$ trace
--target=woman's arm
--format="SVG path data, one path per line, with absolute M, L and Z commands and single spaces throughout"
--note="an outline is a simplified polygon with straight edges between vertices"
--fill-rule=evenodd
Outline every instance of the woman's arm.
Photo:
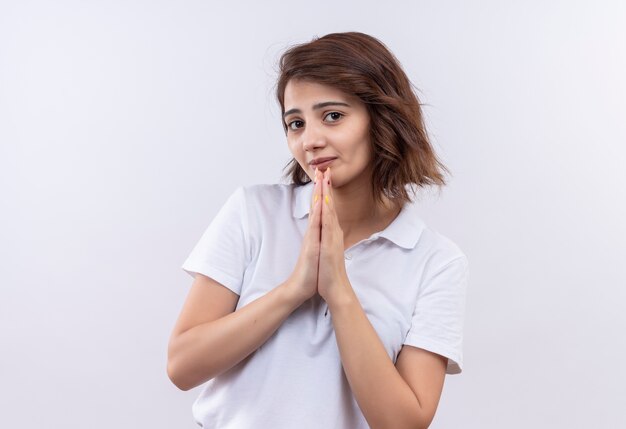
M 321 204 L 319 200 L 321 174 L 316 170 L 315 200 L 312 201 L 308 225 L 301 247 L 300 254 L 293 272 L 287 280 L 263 296 L 234 312 L 239 296 L 214 280 L 198 273 L 190 294 L 169 343 L 167 372 L 173 383 L 182 390 L 189 390 L 233 367 L 261 346 L 276 330 L 295 309 L 317 293 L 318 274 Z
M 318 292 L 327 303 L 332 315 L 332 321 L 344 372 L 357 403 L 369 425 L 373 429 L 427 429 L 434 416 L 443 386 L 447 361 L 444 357 L 425 351 L 407 348 L 398 358 L 399 367 L 394 365 L 376 331 L 367 316 L 348 278 L 344 258 L 344 234 L 340 226 L 335 208 L 330 167 L 328 167 L 322 181 L 323 200 L 321 244 L 319 269 Z
M 428 428 L 434 416 L 443 388 L 447 359 L 426 351 L 403 349 L 398 358 L 398 368 L 392 362 L 374 328 L 370 322 L 349 282 L 342 289 L 348 292 L 343 299 L 338 299 L 328 302 L 344 372 L 357 402 L 371 428 L 423 429 Z
M 293 311 L 301 305 L 301 299 L 286 282 L 278 286 L 263 296 L 233 312 L 238 296 L 214 280 L 198 274 L 200 281 L 194 281 L 194 285 L 169 342 L 167 372 L 170 379 L 181 390 L 187 391 L 207 381 L 233 367 L 261 346 L 276 330 Z

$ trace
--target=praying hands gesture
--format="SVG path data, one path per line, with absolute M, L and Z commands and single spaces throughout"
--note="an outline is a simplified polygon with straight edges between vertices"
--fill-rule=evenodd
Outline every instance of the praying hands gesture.
M 314 296 L 316 292 L 324 299 L 329 306 L 333 303 L 346 297 L 349 293 L 349 283 L 345 267 L 343 231 L 340 227 L 335 210 L 332 187 L 331 171 L 328 167 L 324 173 L 316 169 L 315 176 L 315 183 L 309 216 L 309 223 L 303 241 L 299 257 L 290 279 L 302 302 Z

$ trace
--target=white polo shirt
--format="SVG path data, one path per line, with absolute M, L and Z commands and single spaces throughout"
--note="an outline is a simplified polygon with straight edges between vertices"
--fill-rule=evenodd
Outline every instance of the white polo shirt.
M 294 311 L 262 346 L 237 365 L 206 383 L 191 409 L 196 422 L 204 428 L 235 429 L 259 428 L 288 429 L 295 428 L 369 428 L 352 393 L 343 369 L 331 318 L 331 312 L 318 294 Z M 454 242 L 426 226 L 416 213 L 416 204 L 407 203 L 388 227 L 355 244 L 345 251 L 345 261 L 348 278 L 365 312 L 394 363 L 404 344 L 428 350 L 448 358 L 447 374 L 460 374 L 463 360 L 462 346 L 465 299 L 469 271 L 467 257 Z M 313 183 L 302 186 L 279 184 L 243 186 L 236 189 L 212 221 L 181 267 L 191 275 L 201 273 L 212 278 L 239 295 L 238 309 L 257 299 L 286 280 L 295 268 L 308 219 Z

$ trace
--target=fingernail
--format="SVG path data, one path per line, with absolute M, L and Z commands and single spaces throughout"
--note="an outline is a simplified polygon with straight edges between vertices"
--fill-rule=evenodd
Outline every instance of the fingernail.
M 327 194 L 325 197 L 325 202 L 328 206 L 329 200 L 329 198 Z

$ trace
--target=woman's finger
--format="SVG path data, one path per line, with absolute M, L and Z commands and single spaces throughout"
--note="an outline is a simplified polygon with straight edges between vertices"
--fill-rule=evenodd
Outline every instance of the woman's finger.
M 332 182 L 332 171 L 329 167 L 324 174 L 322 189 L 322 196 L 323 200 L 322 209 L 322 242 L 334 247 L 343 240 L 343 232 L 341 228 L 335 207 L 335 203 Z
M 331 182 L 331 171 L 329 166 L 326 170 L 323 175 L 322 186 L 322 194 L 324 206 L 324 213 L 330 215 L 334 209 Z M 326 220 L 330 221 L 330 217 Z
M 316 167 L 315 171 L 314 182 L 314 186 L 310 206 L 310 212 L 309 221 L 311 222 L 313 218 L 314 209 L 321 196 L 321 190 L 318 170 Z
M 323 177 L 321 173 L 317 168 L 315 174 L 315 184 L 313 192 L 311 207 L 309 217 L 310 228 L 317 231 L 317 235 L 314 234 L 319 240 L 320 234 L 321 212 L 322 196 L 322 185 Z

